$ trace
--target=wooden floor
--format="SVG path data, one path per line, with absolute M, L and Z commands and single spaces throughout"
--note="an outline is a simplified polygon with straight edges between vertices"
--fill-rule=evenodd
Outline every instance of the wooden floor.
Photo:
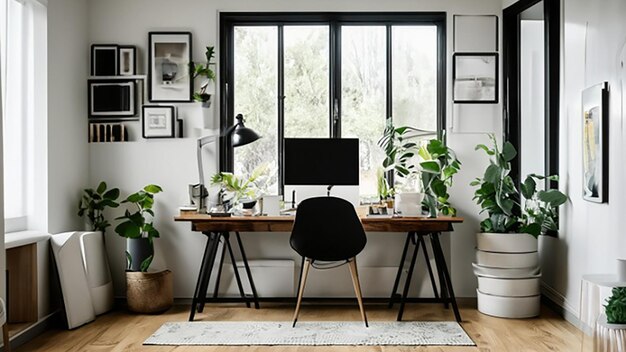
M 254 347 L 182 346 L 142 346 L 142 342 L 164 323 L 170 321 L 186 321 L 188 317 L 188 306 L 176 306 L 161 315 L 135 315 L 122 311 L 117 311 L 100 316 L 96 321 L 72 331 L 58 329 L 47 332 L 16 350 L 21 351 L 148 351 L 153 352 L 176 351 L 267 351 L 271 352 L 288 351 L 379 351 L 383 352 L 434 351 L 583 351 L 582 344 L 588 342 L 588 337 L 547 308 L 543 307 L 541 316 L 535 319 L 515 320 L 493 318 L 482 314 L 473 308 L 462 307 L 463 327 L 474 341 L 478 347 L 410 347 L 406 346 L 344 347 L 283 346 L 279 347 L 259 346 Z M 293 304 L 264 303 L 261 310 L 243 307 L 237 304 L 208 305 L 204 312 L 197 315 L 197 319 L 204 321 L 221 320 L 248 321 L 252 320 L 283 321 L 291 319 L 293 312 Z M 359 310 L 355 302 L 354 306 L 340 305 L 304 305 L 300 314 L 300 321 L 351 320 L 360 321 Z M 451 310 L 446 310 L 440 305 L 408 304 L 404 316 L 404 320 L 455 320 Z M 383 305 L 368 305 L 366 308 L 370 322 L 394 320 L 398 308 L 388 309 Z

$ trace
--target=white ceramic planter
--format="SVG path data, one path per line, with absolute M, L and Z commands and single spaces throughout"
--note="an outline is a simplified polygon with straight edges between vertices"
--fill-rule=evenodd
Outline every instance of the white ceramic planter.
M 540 295 L 525 297 L 510 297 L 485 294 L 477 289 L 478 306 L 478 310 L 485 314 L 497 317 L 510 318 L 528 318 L 538 316 L 540 313 Z
M 600 315 L 594 329 L 593 338 L 593 352 L 619 352 L 626 351 L 626 324 L 609 324 L 605 315 Z
M 480 250 L 476 250 L 476 264 L 486 267 L 497 268 L 524 268 L 537 267 L 539 264 L 539 259 L 538 252 L 522 253 L 506 253 L 488 252 Z
M 538 249 L 538 242 L 536 238 L 529 234 L 517 233 L 477 233 L 477 249 L 483 251 L 489 252 L 512 253 L 523 253 L 536 252 Z
M 483 277 L 478 276 L 478 290 L 484 294 L 500 296 L 515 297 L 524 297 L 540 295 L 540 275 L 536 275 L 534 278 L 514 279 L 507 279 Z
M 540 267 L 520 268 L 512 269 L 494 268 L 484 267 L 473 263 L 474 273 L 477 276 L 496 278 L 515 279 L 528 278 L 536 276 L 540 273 Z

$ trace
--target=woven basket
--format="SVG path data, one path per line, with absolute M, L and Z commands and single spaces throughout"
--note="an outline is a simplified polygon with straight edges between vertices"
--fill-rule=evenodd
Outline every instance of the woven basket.
M 127 290 L 127 306 L 130 311 L 138 313 L 150 314 L 163 312 L 170 308 L 173 304 L 173 279 L 171 270 L 166 270 L 159 272 L 126 272 Z

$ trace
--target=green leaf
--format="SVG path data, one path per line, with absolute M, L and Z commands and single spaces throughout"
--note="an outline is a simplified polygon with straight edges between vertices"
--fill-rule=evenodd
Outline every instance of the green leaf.
M 502 155 L 505 161 L 509 162 L 515 158 L 517 154 L 517 152 L 515 148 L 509 141 L 505 142 L 503 148 Z
M 155 194 L 163 191 L 161 187 L 157 185 L 153 184 L 151 184 L 144 187 L 144 191 L 148 192 L 149 193 Z
M 441 170 L 439 163 L 437 161 L 431 160 L 433 161 L 425 161 L 420 163 L 421 169 L 425 172 L 431 173 L 438 174 L 442 171 Z
M 153 259 L 153 255 L 150 255 L 150 256 L 143 260 L 140 266 L 141 273 L 142 272 L 147 272 L 148 269 Z
M 103 180 L 99 185 L 96 190 L 97 193 L 101 195 L 102 194 L 106 191 L 107 187 L 106 183 Z
M 538 237 L 541 233 L 541 225 L 537 223 L 531 223 L 527 225 L 520 228 L 519 231 L 521 233 L 526 233 L 531 235 L 535 237 Z
M 126 221 L 121 223 L 116 226 L 115 231 L 117 233 L 121 236 L 127 238 L 137 238 L 141 237 L 140 227 L 130 221 Z
M 553 207 L 557 207 L 567 202 L 567 196 L 561 192 L 555 189 L 551 189 L 546 191 L 540 191 L 538 194 L 538 199 L 548 204 Z
M 127 269 L 125 270 L 131 270 L 133 260 L 131 254 L 127 251 L 125 251 L 127 262 Z
M 475 148 L 475 150 L 479 150 L 480 149 L 484 150 L 487 154 L 491 156 L 495 154 L 495 152 L 491 149 L 489 149 L 486 145 L 482 144 L 478 144 Z
M 112 200 L 116 200 L 119 196 L 120 192 L 118 188 L 113 188 L 105 193 L 103 196 L 104 199 Z
M 125 202 L 136 203 L 142 200 L 144 196 L 138 192 L 139 193 L 136 193 L 129 195 L 125 201 Z
M 487 182 L 495 184 L 499 181 L 501 173 L 501 169 L 496 165 L 495 164 L 491 164 L 486 170 L 484 176 L 484 180 Z
M 535 193 L 536 189 L 536 183 L 533 178 L 532 176 L 528 176 L 524 182 L 520 186 L 523 197 L 527 199 L 531 199 Z

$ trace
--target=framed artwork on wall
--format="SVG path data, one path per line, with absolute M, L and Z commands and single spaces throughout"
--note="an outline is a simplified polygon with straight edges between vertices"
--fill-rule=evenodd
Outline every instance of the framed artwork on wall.
M 148 94 L 150 102 L 192 102 L 193 80 L 191 74 L 192 33 L 188 32 L 149 32 L 149 57 L 148 80 Z
M 454 52 L 497 52 L 499 39 L 498 36 L 498 17 L 495 15 L 453 15 L 454 34 L 453 38 L 454 42 Z
M 453 56 L 453 95 L 454 103 L 472 103 L 477 104 L 494 103 L 498 103 L 498 53 L 455 53 Z
M 119 66 L 118 64 L 119 70 L 119 75 L 128 76 L 137 74 L 136 69 L 136 46 L 119 46 Z
M 114 44 L 93 44 L 91 47 L 91 76 L 114 76 L 118 75 L 118 46 Z
M 142 110 L 142 134 L 143 138 L 174 138 L 175 136 L 176 125 L 175 108 L 174 106 L 158 105 L 144 105 Z
M 88 84 L 89 88 L 88 96 L 89 112 L 89 120 L 136 120 L 136 109 L 137 103 L 136 84 L 134 80 L 123 80 L 118 79 L 114 80 L 89 80 Z
M 586 89 L 582 92 L 582 107 L 583 149 L 583 199 L 592 202 L 601 203 L 608 202 L 608 119 L 608 101 L 609 97 L 608 82 L 604 82 L 590 87 Z

